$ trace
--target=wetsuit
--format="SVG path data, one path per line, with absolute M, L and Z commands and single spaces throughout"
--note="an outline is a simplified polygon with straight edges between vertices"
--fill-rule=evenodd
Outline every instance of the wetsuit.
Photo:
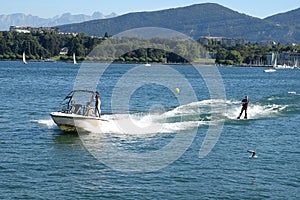
M 98 117 L 102 116 L 101 115 L 101 111 L 100 107 L 101 103 L 100 97 L 97 95 L 96 95 L 95 110 L 96 116 L 98 113 Z
M 245 117 L 243 118 L 247 119 L 247 110 L 249 102 L 250 101 L 246 98 L 242 100 L 242 108 L 240 114 L 238 118 L 239 119 L 244 111 L 245 111 Z

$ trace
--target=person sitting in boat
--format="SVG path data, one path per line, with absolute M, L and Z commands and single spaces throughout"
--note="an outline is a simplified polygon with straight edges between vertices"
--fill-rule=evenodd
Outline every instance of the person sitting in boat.
M 238 117 L 236 118 L 239 119 L 240 119 L 241 116 L 244 111 L 245 111 L 245 115 L 244 118 L 247 119 L 247 110 L 249 102 L 248 97 L 249 96 L 245 96 L 245 97 L 242 101 L 242 108 L 240 113 Z
M 71 113 L 75 113 L 75 101 L 73 99 L 71 102 L 71 109 L 68 111 Z
M 81 114 L 81 110 L 82 106 L 81 104 L 75 104 L 75 102 L 73 99 L 71 102 L 71 109 L 68 111 L 72 114 L 76 114 L 80 115 Z
M 86 105 L 85 115 L 88 116 L 93 116 L 94 114 L 94 110 L 91 108 L 90 103 L 91 102 L 87 102 Z

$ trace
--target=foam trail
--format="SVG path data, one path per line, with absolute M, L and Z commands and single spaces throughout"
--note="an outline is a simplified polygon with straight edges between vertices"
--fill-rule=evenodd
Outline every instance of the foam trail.
M 52 119 L 41 119 L 39 120 L 30 120 L 33 122 L 37 122 L 35 123 L 41 124 L 47 126 L 48 129 L 50 129 L 56 126 L 56 125 L 53 121 Z
M 118 114 L 114 115 L 111 115 L 106 118 L 109 121 L 103 122 L 101 127 L 90 127 L 86 130 L 93 133 L 102 133 L 111 134 L 116 136 L 121 137 L 125 135 L 128 136 L 130 135 L 138 137 L 149 137 L 153 136 L 157 134 L 166 133 L 175 133 L 191 129 L 198 127 L 201 122 L 199 121 L 176 121 L 171 123 L 167 122 L 163 115 L 157 114 L 150 114 L 143 116 L 139 116 L 138 114 L 134 114 L 130 117 L 126 114 Z M 122 124 L 133 124 L 138 131 L 127 131 L 127 127 L 123 127 Z
M 234 100 L 227 100 L 215 99 L 213 100 L 206 100 L 195 102 L 177 107 L 163 113 L 145 113 L 123 114 L 115 114 L 103 116 L 109 122 L 104 122 L 101 127 L 90 131 L 96 133 L 105 133 L 117 135 L 134 135 L 139 137 L 152 136 L 161 133 L 176 133 L 189 130 L 206 125 L 218 125 L 227 120 L 235 120 L 241 109 L 241 105 L 240 101 Z M 275 117 L 288 106 L 282 105 L 272 104 L 262 105 L 256 102 L 250 103 L 248 110 L 248 119 L 255 119 Z M 226 112 L 222 109 L 218 110 L 219 104 L 226 104 L 227 108 Z M 126 125 L 132 125 L 131 129 L 127 129 Z
M 102 115 L 102 118 L 108 121 L 103 121 L 99 127 L 90 127 L 86 129 L 88 132 L 100 134 L 101 133 L 119 136 L 124 136 L 129 135 L 137 137 L 147 137 L 162 133 L 175 133 L 187 131 L 203 126 L 211 125 L 216 126 L 228 121 L 235 120 L 241 109 L 241 102 L 236 100 L 213 99 L 209 100 L 204 100 L 179 106 L 171 110 L 155 112 L 126 113 Z M 280 105 L 275 102 L 284 97 L 278 96 L 273 96 L 258 102 L 250 102 L 248 110 L 248 119 L 255 119 L 275 117 L 279 115 L 289 105 Z M 40 120 L 34 120 L 34 122 L 45 125 L 49 128 L 57 127 L 51 119 L 42 119 Z M 224 114 L 224 109 L 218 109 L 221 105 L 226 105 L 226 111 Z

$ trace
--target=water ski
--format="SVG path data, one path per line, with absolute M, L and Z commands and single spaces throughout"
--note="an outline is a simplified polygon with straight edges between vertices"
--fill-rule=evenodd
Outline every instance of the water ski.
M 240 116 L 238 116 L 237 119 L 240 119 Z M 247 117 L 244 117 L 244 119 L 247 119 Z

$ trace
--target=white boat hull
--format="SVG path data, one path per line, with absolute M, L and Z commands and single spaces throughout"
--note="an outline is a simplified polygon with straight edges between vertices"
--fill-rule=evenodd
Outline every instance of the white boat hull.
M 93 127 L 94 128 L 101 127 L 103 121 L 107 121 L 105 120 L 97 117 L 89 116 L 85 116 L 81 115 L 73 114 L 58 112 L 52 112 L 50 114 L 53 120 L 62 131 L 71 132 L 76 132 L 78 128 L 81 129 L 85 129 Z
M 267 69 L 263 71 L 268 73 L 272 72 L 276 72 L 276 70 L 274 69 Z

